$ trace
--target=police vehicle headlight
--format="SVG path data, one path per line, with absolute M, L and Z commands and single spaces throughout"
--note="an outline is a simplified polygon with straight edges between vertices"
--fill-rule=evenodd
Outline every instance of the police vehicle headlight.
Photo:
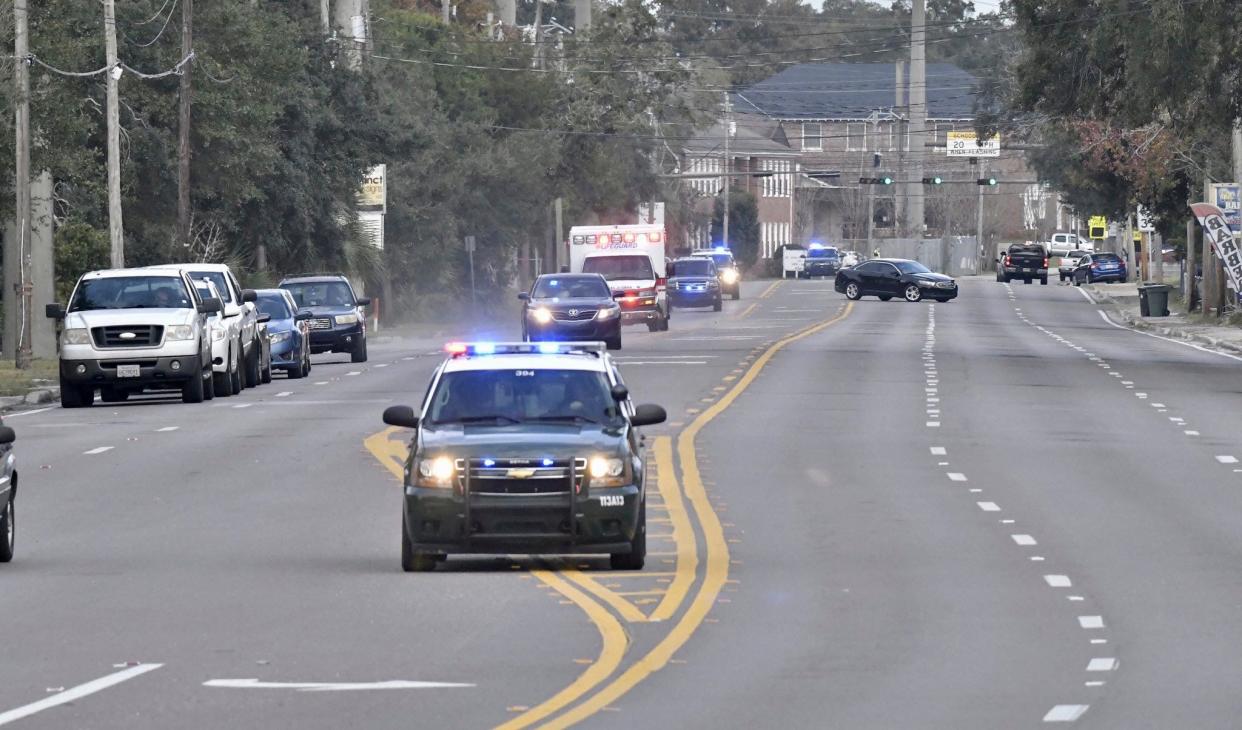
M 282 332 L 273 333 L 269 335 L 270 343 L 274 345 L 282 343 L 288 340 L 292 337 L 292 331 L 284 331 Z
M 610 487 L 623 486 L 627 481 L 625 471 L 625 463 L 622 459 L 598 456 L 591 459 L 589 463 L 590 487 Z
M 615 307 L 601 307 L 598 311 L 598 319 L 607 319 L 619 313 L 619 308 Z
M 84 345 L 90 342 L 89 330 L 84 328 L 65 329 L 62 335 L 62 345 Z
M 727 284 L 732 284 L 737 282 L 739 278 L 738 272 L 734 269 L 725 269 L 721 274 L 721 280 Z
M 532 316 L 535 321 L 541 324 L 546 324 L 552 321 L 552 313 L 547 309 L 542 307 L 532 310 Z
M 435 457 L 435 458 L 417 460 L 416 471 L 418 476 L 416 486 L 448 488 L 452 486 L 452 479 L 456 472 L 456 468 L 453 460 L 445 456 Z
M 355 313 L 353 314 L 336 315 L 334 319 L 337 325 L 347 325 L 359 323 L 359 316 Z
M 166 338 L 171 341 L 180 341 L 189 340 L 194 337 L 194 330 L 192 326 L 188 325 L 174 325 L 166 328 Z

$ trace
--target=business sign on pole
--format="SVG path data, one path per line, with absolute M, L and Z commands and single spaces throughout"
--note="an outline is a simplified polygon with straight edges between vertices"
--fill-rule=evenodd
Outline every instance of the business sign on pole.
M 1210 202 L 1220 209 L 1231 231 L 1235 234 L 1242 233 L 1242 192 L 1238 183 L 1220 183 L 1211 185 L 1211 192 L 1212 198 Z
M 1139 205 L 1136 212 L 1137 230 L 1144 232 L 1155 232 L 1154 220 L 1148 211 L 1141 205 Z
M 1205 240 L 1209 241 L 1216 256 L 1222 263 L 1236 291 L 1242 291 L 1242 247 L 1230 228 L 1224 212 L 1218 206 L 1207 203 L 1194 203 L 1190 207 L 1203 228 Z
M 386 214 L 386 165 L 382 164 L 370 169 L 364 176 L 357 198 L 357 210 L 362 211 L 375 211 Z
M 1106 238 L 1108 234 L 1108 223 L 1105 216 L 1090 216 L 1088 223 L 1089 238 L 1096 240 L 1102 240 Z
M 1000 157 L 1000 139 L 998 134 L 987 139 L 980 141 L 974 131 L 948 131 L 946 141 L 946 152 L 948 157 Z

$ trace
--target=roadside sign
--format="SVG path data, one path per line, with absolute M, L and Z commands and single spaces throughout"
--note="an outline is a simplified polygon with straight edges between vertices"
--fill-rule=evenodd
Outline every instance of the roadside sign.
M 1242 192 L 1238 183 L 1220 183 L 1211 185 L 1211 203 L 1220 210 L 1231 231 L 1236 235 L 1242 232 Z
M 946 152 L 948 157 L 1000 157 L 1000 140 L 999 135 L 980 141 L 974 131 L 948 131 L 946 141 Z
M 1236 291 L 1242 291 L 1242 246 L 1229 227 L 1224 212 L 1218 207 L 1209 203 L 1194 203 L 1190 207 L 1203 228 L 1205 238 L 1210 242 L 1216 255 L 1221 261 Z
M 1093 216 L 1088 220 L 1089 238 L 1097 240 L 1104 240 L 1107 236 L 1107 219 L 1103 216 Z
M 1137 226 L 1137 230 L 1144 232 L 1155 232 L 1154 221 L 1148 211 L 1142 205 L 1138 205 L 1136 210 Z

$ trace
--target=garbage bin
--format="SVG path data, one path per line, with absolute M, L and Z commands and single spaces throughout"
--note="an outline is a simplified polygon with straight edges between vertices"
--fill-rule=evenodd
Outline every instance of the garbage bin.
M 1165 317 L 1169 315 L 1168 306 L 1168 295 L 1173 287 L 1163 284 L 1149 284 L 1138 287 L 1140 302 L 1140 314 L 1144 317 Z

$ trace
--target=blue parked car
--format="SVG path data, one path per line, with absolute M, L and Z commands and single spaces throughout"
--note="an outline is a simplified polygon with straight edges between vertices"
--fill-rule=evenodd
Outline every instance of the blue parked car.
M 302 378 L 311 372 L 311 352 L 308 328 L 306 322 L 313 316 L 308 312 L 300 312 L 290 292 L 284 289 L 258 289 L 256 304 L 261 314 L 271 316 L 266 326 L 271 346 L 271 369 L 285 371 L 290 378 Z

